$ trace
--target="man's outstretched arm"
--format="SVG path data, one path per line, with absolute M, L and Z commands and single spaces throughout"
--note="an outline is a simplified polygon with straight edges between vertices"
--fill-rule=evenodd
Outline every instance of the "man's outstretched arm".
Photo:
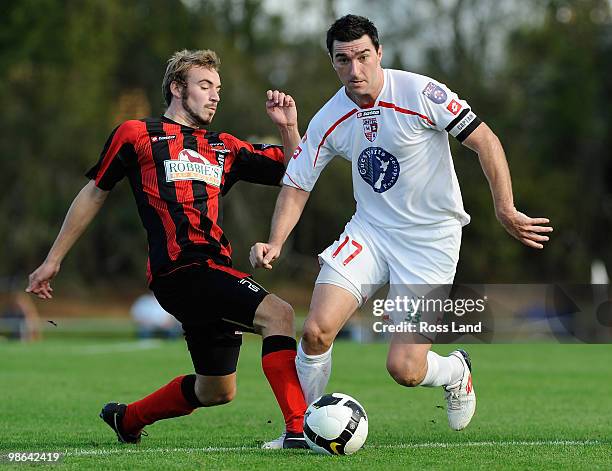
M 278 196 L 271 224 L 271 231 L 268 243 L 257 243 L 251 248 L 250 255 L 250 262 L 254 268 L 262 267 L 268 269 L 272 269 L 272 264 L 280 255 L 283 245 L 291 232 L 299 220 L 310 194 L 309 192 L 284 185 Z
M 463 144 L 478 154 L 481 166 L 489 183 L 493 198 L 496 217 L 508 233 L 526 245 L 533 248 L 542 249 L 543 243 L 548 241 L 549 237 L 545 234 L 552 232 L 553 228 L 548 225 L 550 221 L 546 218 L 531 218 L 517 210 L 514 206 L 511 178 L 507 162 L 503 148 L 498 138 L 485 123 L 481 123 L 468 137 Z
M 274 124 L 278 127 L 284 150 L 284 164 L 287 165 L 301 139 L 298 128 L 297 108 L 295 102 L 291 96 L 277 90 L 268 90 L 267 95 L 266 108 L 268 115 Z
M 33 293 L 42 299 L 51 299 L 53 290 L 50 285 L 50 281 L 59 271 L 62 260 L 93 219 L 106 200 L 108 192 L 98 188 L 93 180 L 86 184 L 73 201 L 68 211 L 58 235 L 45 260 L 29 277 L 29 284 L 25 292 Z

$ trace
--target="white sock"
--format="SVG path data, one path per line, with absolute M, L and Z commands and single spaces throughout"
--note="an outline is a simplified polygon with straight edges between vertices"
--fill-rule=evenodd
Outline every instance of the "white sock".
M 427 362 L 428 368 L 424 379 L 420 384 L 420 386 L 436 387 L 437 386 L 444 386 L 455 383 L 460 380 L 463 374 L 464 366 L 460 359 L 453 355 L 443 357 L 432 351 L 429 351 L 427 355 Z
M 297 349 L 296 361 L 295 359 L 297 372 L 307 405 L 309 405 L 323 394 L 328 382 L 331 373 L 332 359 L 332 347 L 325 353 L 318 355 L 309 355 L 303 352 L 301 340 Z

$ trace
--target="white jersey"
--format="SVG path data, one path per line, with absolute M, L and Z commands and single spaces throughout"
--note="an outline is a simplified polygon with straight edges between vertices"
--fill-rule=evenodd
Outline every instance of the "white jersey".
M 384 69 L 384 85 L 374 106 L 361 110 L 347 95 L 343 86 L 310 121 L 308 129 L 287 168 L 283 183 L 307 191 L 311 191 L 322 170 L 334 156 L 338 155 L 352 162 L 352 175 L 354 195 L 357 204 L 356 217 L 378 227 L 397 228 L 457 221 L 462 225 L 468 224 L 471 217 L 464 211 L 459 185 L 453 165 L 447 133 L 463 141 L 481 122 L 466 102 L 460 99 L 444 85 L 424 76 L 403 71 Z

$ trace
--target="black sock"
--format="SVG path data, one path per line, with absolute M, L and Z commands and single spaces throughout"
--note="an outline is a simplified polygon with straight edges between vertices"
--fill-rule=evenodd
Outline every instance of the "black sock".
M 187 401 L 194 409 L 196 408 L 203 407 L 196 395 L 195 388 L 196 374 L 186 375 L 183 379 L 181 383 L 181 391 L 183 395 Z
M 268 354 L 284 350 L 290 350 L 297 351 L 297 343 L 295 338 L 287 336 L 281 335 L 273 335 L 267 337 L 263 339 L 262 344 L 262 357 Z

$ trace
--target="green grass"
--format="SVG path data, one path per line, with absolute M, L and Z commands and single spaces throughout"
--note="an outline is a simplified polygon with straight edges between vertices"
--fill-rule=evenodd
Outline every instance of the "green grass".
M 285 470 L 466 469 L 612 469 L 612 345 L 474 345 L 469 348 L 474 364 L 474 385 L 479 398 L 476 415 L 467 431 L 453 433 L 447 425 L 442 390 L 425 388 L 405 389 L 395 384 L 384 370 L 386 346 L 337 342 L 334 351 L 334 369 L 329 389 L 354 395 L 364 406 L 370 418 L 370 433 L 364 449 L 350 457 L 324 457 L 304 451 L 265 451 L 257 449 L 264 440 L 275 438 L 282 429 L 282 418 L 260 368 L 258 339 L 250 338 L 244 345 L 238 372 L 238 397 L 229 405 L 196 411 L 192 416 L 158 422 L 147 429 L 149 433 L 138 446 L 119 445 L 110 429 L 96 416 L 104 403 L 113 400 L 129 402 L 142 397 L 179 374 L 191 371 L 191 364 L 183 341 L 155 344 L 147 349 L 137 349 L 134 342 L 101 340 L 52 340 L 34 344 L 0 343 L 0 455 L 12 451 L 67 451 L 64 461 L 55 467 L 63 469 L 203 469 Z M 1 465 L 0 469 L 22 469 L 28 465 Z M 436 350 L 443 353 L 451 349 L 444 345 Z

